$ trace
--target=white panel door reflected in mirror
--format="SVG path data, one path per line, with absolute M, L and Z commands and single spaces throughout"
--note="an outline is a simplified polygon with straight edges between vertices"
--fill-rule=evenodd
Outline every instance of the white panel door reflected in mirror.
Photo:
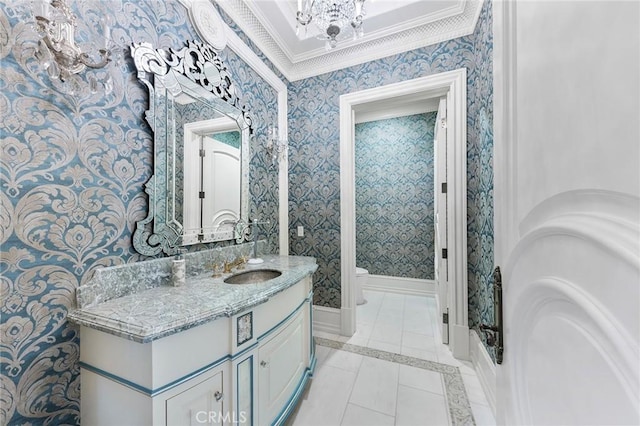
M 241 163 L 239 143 L 239 131 L 204 136 L 202 140 L 204 154 L 202 188 L 204 195 L 202 199 L 202 225 L 205 230 L 209 228 L 216 229 L 222 224 L 230 222 L 234 223 L 239 219 L 240 203 L 240 183 Z M 238 141 L 238 147 L 227 144 L 229 139 Z
M 208 235 L 226 228 L 232 234 L 234 225 L 241 218 L 241 181 L 242 177 L 241 134 L 234 120 L 226 117 L 185 124 L 184 167 L 184 205 L 183 215 L 184 225 L 183 244 L 194 244 L 203 239 L 208 239 Z

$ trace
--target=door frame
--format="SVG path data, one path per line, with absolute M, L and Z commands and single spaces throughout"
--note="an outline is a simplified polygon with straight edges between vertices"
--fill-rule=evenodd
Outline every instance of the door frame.
M 455 358 L 468 359 L 469 355 L 467 246 L 467 176 L 466 172 L 467 150 L 467 102 L 466 89 L 467 77 L 465 68 L 450 71 L 346 94 L 340 96 L 340 185 L 341 207 L 341 299 L 340 321 L 341 335 L 352 336 L 356 327 L 356 294 L 355 289 L 356 271 L 355 192 L 354 113 L 357 106 L 365 103 L 411 95 L 414 100 L 418 97 L 425 99 L 447 95 L 447 122 L 451 126 L 453 143 L 447 148 L 448 204 L 447 222 L 449 244 L 448 251 L 449 301 L 450 348 Z
M 438 250 L 443 247 L 447 248 L 447 226 L 446 207 L 447 194 L 442 192 L 441 186 L 443 182 L 447 182 L 446 157 L 448 138 L 446 108 L 446 97 L 442 96 L 438 102 L 438 107 L 434 129 L 434 216 L 435 232 L 434 236 L 435 272 L 436 310 L 439 317 L 448 314 L 448 276 L 445 270 L 447 263 Z M 442 321 L 441 326 L 442 333 L 441 338 L 443 344 L 449 344 L 449 324 Z M 444 162 L 442 159 L 444 151 Z
M 494 139 L 493 143 L 494 169 L 494 257 L 496 265 L 505 263 L 507 255 L 514 248 L 517 235 L 517 225 L 508 212 L 516 210 L 515 184 L 517 180 L 516 166 L 517 162 L 517 155 L 516 146 L 513 142 L 517 138 L 516 101 L 516 58 L 515 43 L 516 37 L 515 17 L 516 3 L 505 1 L 493 5 L 494 22 L 493 29 L 494 45 L 493 56 Z

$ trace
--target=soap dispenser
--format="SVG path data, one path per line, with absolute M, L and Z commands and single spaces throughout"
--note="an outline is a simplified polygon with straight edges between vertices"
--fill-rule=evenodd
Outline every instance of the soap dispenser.
M 186 281 L 186 263 L 185 259 L 184 254 L 187 251 L 183 249 L 179 249 L 178 253 L 172 261 L 171 272 L 172 283 L 174 287 L 179 287 L 184 285 Z

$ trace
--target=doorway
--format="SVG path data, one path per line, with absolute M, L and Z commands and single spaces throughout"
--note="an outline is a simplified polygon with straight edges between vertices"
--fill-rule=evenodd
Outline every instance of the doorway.
M 340 148 L 341 210 L 341 333 L 349 337 L 355 332 L 356 320 L 356 304 L 355 279 L 356 275 L 355 214 L 355 170 L 354 137 L 355 113 L 358 108 L 367 103 L 385 101 L 392 102 L 399 99 L 407 102 L 424 100 L 436 97 L 445 97 L 447 101 L 446 111 L 448 119 L 447 125 L 451 134 L 451 142 L 447 148 L 446 160 L 447 178 L 447 202 L 446 217 L 448 241 L 447 254 L 447 271 L 449 286 L 447 301 L 439 301 L 449 308 L 450 349 L 456 358 L 467 359 L 469 351 L 467 293 L 466 158 L 466 69 L 451 71 L 340 96 Z

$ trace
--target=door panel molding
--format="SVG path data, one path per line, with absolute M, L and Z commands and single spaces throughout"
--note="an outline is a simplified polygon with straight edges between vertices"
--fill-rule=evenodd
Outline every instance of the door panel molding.
M 512 328 L 514 337 L 509 345 L 510 357 L 509 367 L 513 382 L 511 390 L 520 424 L 541 424 L 555 421 L 564 424 L 576 423 L 576 415 L 584 416 L 576 424 L 599 423 L 619 424 L 628 421 L 630 417 L 640 418 L 637 411 L 638 389 L 638 346 L 633 344 L 633 338 L 615 315 L 575 283 L 555 277 L 532 281 L 518 297 L 519 302 L 512 309 L 517 312 Z M 563 373 L 568 376 L 566 369 L 573 364 L 583 364 L 582 356 L 588 357 L 590 362 L 599 361 L 599 367 L 593 370 L 593 377 L 586 377 L 582 383 L 573 382 L 566 388 L 552 379 Z M 593 386 L 591 393 L 598 406 L 607 407 L 607 413 L 598 412 L 600 407 L 595 408 L 596 412 L 589 412 L 588 407 L 583 404 L 581 409 L 566 403 L 575 388 L 586 384 Z M 530 354 L 546 351 L 561 362 L 554 368 L 548 365 L 544 369 L 528 365 Z M 550 401 L 556 400 L 565 404 L 565 410 L 557 409 L 555 418 L 535 418 L 548 410 Z M 553 346 L 556 339 L 573 342 L 567 353 Z M 545 321 L 553 321 L 554 325 L 544 325 Z M 553 334 L 555 329 L 561 329 L 562 333 Z M 539 383 L 549 379 L 544 385 Z M 568 326 L 560 327 L 561 322 Z M 601 359 L 595 359 L 597 353 Z M 540 410 L 539 403 L 544 409 Z
M 640 349 L 638 337 L 640 330 L 636 315 L 640 310 L 640 255 L 639 250 L 640 228 L 634 220 L 640 210 L 640 199 L 629 195 L 610 191 L 581 190 L 566 192 L 550 198 L 533 209 L 520 226 L 522 236 L 505 265 L 503 279 L 507 282 L 505 303 L 508 332 L 506 336 L 503 390 L 502 396 L 510 395 L 511 412 L 505 421 L 515 424 L 607 422 L 640 422 L 640 410 L 637 405 L 640 395 Z M 574 409 L 571 404 L 573 396 L 578 400 L 588 396 L 598 402 L 595 409 L 581 400 L 586 409 Z M 594 376 L 581 384 L 580 377 L 589 375 L 572 367 L 585 365 Z M 556 413 L 554 418 L 545 417 L 550 411 Z M 545 358 L 554 362 L 538 365 Z M 562 400 L 564 409 L 553 405 Z M 552 380 L 555 376 L 570 380 Z M 545 380 L 550 381 L 543 386 L 538 383 Z M 579 391 L 590 386 L 588 393 Z

